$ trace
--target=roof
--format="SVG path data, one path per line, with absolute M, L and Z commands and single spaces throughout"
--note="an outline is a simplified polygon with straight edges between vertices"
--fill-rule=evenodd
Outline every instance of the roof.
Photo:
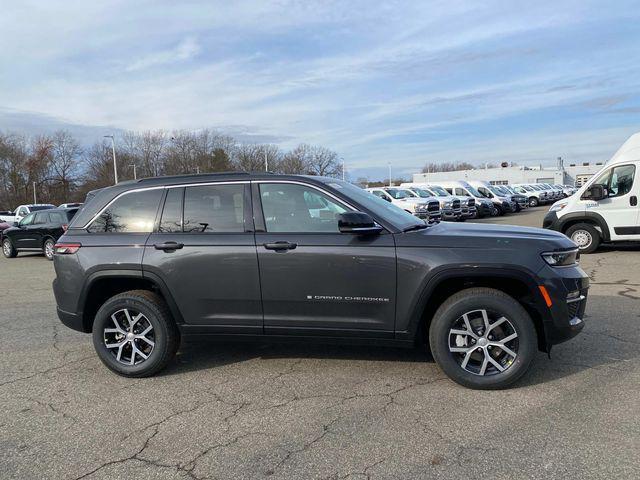
M 640 132 L 638 132 L 629 137 L 623 144 L 616 152 L 613 156 L 606 164 L 619 163 L 640 160 Z

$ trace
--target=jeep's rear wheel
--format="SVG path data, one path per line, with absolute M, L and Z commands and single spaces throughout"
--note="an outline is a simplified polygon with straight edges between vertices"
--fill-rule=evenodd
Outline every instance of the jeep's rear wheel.
M 6 258 L 15 258 L 17 255 L 17 251 L 14 247 L 10 239 L 9 238 L 5 238 L 2 243 L 2 247 L 3 253 Z
M 581 223 L 579 224 L 573 225 L 566 230 L 566 236 L 576 243 L 581 253 L 589 254 L 595 251 L 599 246 L 601 239 L 600 234 L 594 226 L 586 223 Z
M 144 290 L 135 290 L 116 295 L 105 302 L 97 313 L 93 327 L 93 343 L 99 358 L 111 370 L 121 375 L 131 377 L 144 377 L 153 375 L 167 366 L 177 351 L 180 341 L 179 332 L 165 302 L 155 293 Z
M 528 201 L 529 206 L 532 207 L 537 207 L 539 204 L 539 200 L 535 197 L 530 197 Z
M 532 320 L 524 308 L 513 298 L 503 292 L 487 288 L 472 288 L 456 293 L 442 304 L 434 316 L 429 333 L 429 343 L 436 362 L 451 379 L 464 386 L 476 389 L 499 389 L 508 387 L 522 377 L 528 370 L 535 355 L 537 342 L 536 333 Z

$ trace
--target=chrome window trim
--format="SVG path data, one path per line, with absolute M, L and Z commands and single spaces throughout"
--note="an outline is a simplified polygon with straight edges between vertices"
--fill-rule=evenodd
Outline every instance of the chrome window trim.
M 250 182 L 246 180 L 242 181 L 222 181 L 218 182 L 214 181 L 208 182 L 184 184 L 168 185 L 148 187 L 144 187 L 128 190 L 120 193 L 110 201 L 93 217 L 85 225 L 79 228 L 88 229 L 91 224 L 101 215 L 117 200 L 122 197 L 131 193 L 154 190 L 164 190 L 172 188 L 181 188 L 195 186 L 205 186 L 231 184 L 249 184 Z M 140 232 L 143 233 L 150 233 L 148 232 Z
M 265 183 L 271 184 L 274 183 L 281 183 L 294 184 L 301 185 L 306 187 L 310 187 L 330 197 L 343 206 L 347 207 L 347 209 L 355 212 L 360 211 L 352 205 L 329 192 L 315 185 L 308 183 L 298 181 L 286 180 L 256 180 L 251 182 L 256 184 Z M 262 201 L 260 205 L 262 209 Z

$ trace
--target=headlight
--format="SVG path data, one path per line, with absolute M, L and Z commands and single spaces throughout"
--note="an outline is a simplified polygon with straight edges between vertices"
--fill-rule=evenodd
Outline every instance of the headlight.
M 568 203 L 566 202 L 562 203 L 560 203 L 552 205 L 549 211 L 552 212 L 560 211 L 561 210 L 566 207 Z
M 443 204 L 443 208 L 451 208 L 453 204 L 451 201 L 445 201 Z
M 541 254 L 543 259 L 550 265 L 556 267 L 573 265 L 578 263 L 579 259 L 579 252 L 577 248 L 573 250 L 558 252 L 547 252 Z
M 428 205 L 426 204 L 417 204 L 414 209 L 417 212 L 424 212 L 428 210 Z

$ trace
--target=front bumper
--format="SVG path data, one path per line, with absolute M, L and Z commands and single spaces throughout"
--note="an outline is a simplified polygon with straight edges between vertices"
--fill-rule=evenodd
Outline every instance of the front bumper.
M 448 209 L 444 209 L 440 212 L 442 212 L 442 219 L 446 221 L 454 221 L 458 220 L 461 216 L 462 214 L 460 210 Z
M 542 315 L 547 351 L 553 345 L 567 341 L 577 335 L 584 327 L 584 316 L 586 307 L 589 285 L 589 277 L 579 266 L 569 267 L 558 267 L 544 266 L 538 274 L 544 287 L 547 291 L 552 301 L 552 306 L 543 305 Z
M 545 216 L 543 220 L 543 228 L 552 230 L 556 231 L 560 231 L 559 219 L 556 212 L 549 211 Z

